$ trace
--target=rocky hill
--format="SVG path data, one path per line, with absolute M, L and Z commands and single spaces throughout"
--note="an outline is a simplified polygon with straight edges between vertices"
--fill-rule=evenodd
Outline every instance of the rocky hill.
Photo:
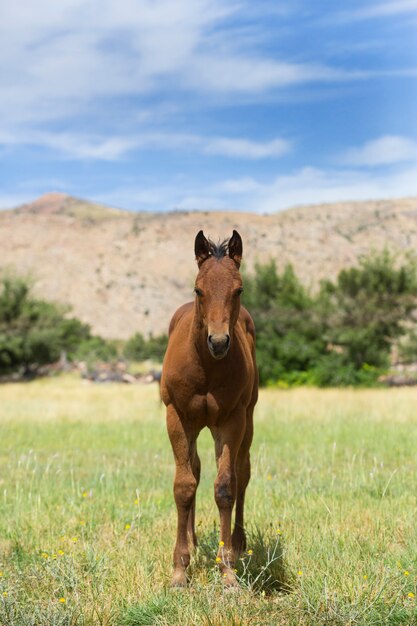
M 57 193 L 49 193 L 30 204 L 0 212 L 0 268 L 31 276 L 36 293 L 46 298 L 70 304 L 75 315 L 92 326 L 95 332 L 110 338 L 126 338 L 139 330 L 144 334 L 165 332 L 174 308 L 191 298 L 196 267 L 193 257 L 194 237 L 200 228 L 215 240 L 228 237 L 235 227 L 243 237 L 245 267 L 250 270 L 254 263 L 274 258 L 280 268 L 290 261 L 305 283 L 313 287 L 322 277 L 334 277 L 341 268 L 355 263 L 360 255 L 387 246 L 395 252 L 417 251 L 417 198 L 307 206 L 268 215 L 216 212 L 133 213 L 111 208 Z

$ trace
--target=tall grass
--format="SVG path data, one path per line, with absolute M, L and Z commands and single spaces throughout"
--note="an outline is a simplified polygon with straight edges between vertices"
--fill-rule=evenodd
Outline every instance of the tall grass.
M 172 496 L 173 463 L 156 386 L 89 385 L 70 377 L 0 387 L 0 623 L 6 626 L 94 625 L 113 626 L 202 624 L 207 625 L 301 624 L 356 625 L 417 624 L 416 602 L 417 590 L 416 474 L 417 466 L 417 390 L 316 390 L 262 391 L 257 411 L 255 438 L 252 451 L 252 478 L 248 491 L 247 514 L 249 535 L 248 552 L 238 564 L 241 592 L 224 594 L 215 563 L 217 543 L 217 511 L 213 500 L 214 454 L 209 432 L 200 435 L 199 449 L 203 467 L 197 505 L 197 519 L 200 544 L 190 567 L 190 587 L 182 593 L 169 590 L 175 523 L 175 509 Z

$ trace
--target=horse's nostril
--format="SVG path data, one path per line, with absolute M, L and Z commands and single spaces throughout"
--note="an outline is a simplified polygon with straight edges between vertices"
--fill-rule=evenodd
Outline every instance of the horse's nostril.
M 208 341 L 211 345 L 212 343 L 212 335 L 209 335 L 208 337 Z
M 226 335 L 226 347 L 229 347 L 230 341 L 230 336 L 228 335 Z

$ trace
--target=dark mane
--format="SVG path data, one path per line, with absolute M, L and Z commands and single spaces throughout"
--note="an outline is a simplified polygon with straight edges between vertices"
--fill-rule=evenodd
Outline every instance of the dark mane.
M 216 259 L 219 260 L 223 258 L 227 255 L 228 251 L 228 238 L 221 242 L 215 243 L 210 239 L 208 240 L 209 248 L 209 254 Z

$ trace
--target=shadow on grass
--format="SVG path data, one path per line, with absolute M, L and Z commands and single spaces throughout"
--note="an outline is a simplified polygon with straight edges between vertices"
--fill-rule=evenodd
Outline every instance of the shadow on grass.
M 247 544 L 248 548 L 240 557 L 235 565 L 237 572 L 237 577 L 241 587 L 260 594 L 269 595 L 275 592 L 290 592 L 292 585 L 292 581 L 286 569 L 284 554 L 284 548 L 282 536 L 271 529 L 264 531 L 257 527 L 246 529 Z M 199 537 L 199 544 L 191 568 L 192 572 L 205 568 L 217 571 L 216 561 L 219 532 L 215 525 L 212 530 Z
M 291 591 L 292 581 L 286 570 L 283 553 L 284 549 L 282 537 L 271 529 L 264 531 L 256 527 L 246 531 L 248 550 L 241 557 L 236 564 L 237 576 L 241 588 L 254 594 L 267 596 L 277 593 L 287 593 Z M 198 547 L 194 554 L 189 568 L 187 572 L 189 576 L 189 591 L 198 591 L 198 601 L 195 595 L 192 596 L 194 603 L 197 602 L 199 610 L 205 615 L 205 610 L 209 611 L 208 596 L 202 593 L 201 583 L 197 582 L 202 572 L 207 582 L 206 587 L 211 590 L 210 595 L 215 589 L 221 593 L 222 587 L 218 565 L 216 564 L 219 536 L 218 528 L 214 526 L 212 530 L 200 535 Z M 180 624 L 183 599 L 181 593 L 163 589 L 154 597 L 125 609 L 120 616 L 119 626 L 144 626 L 162 623 Z M 209 619 L 207 623 L 218 623 Z

